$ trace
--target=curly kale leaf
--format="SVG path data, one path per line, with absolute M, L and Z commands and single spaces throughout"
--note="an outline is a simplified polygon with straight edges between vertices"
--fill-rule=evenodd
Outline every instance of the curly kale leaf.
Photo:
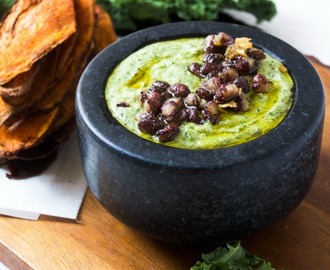
M 258 24 L 264 20 L 271 20 L 276 14 L 276 7 L 272 0 L 166 0 L 168 1 L 160 0 L 97 0 L 97 3 L 101 4 L 110 15 L 115 25 L 116 29 L 124 29 L 135 30 L 139 28 L 139 24 L 144 21 L 154 22 L 156 24 L 171 22 L 177 20 L 206 20 L 213 21 L 218 20 L 219 14 L 223 9 L 233 9 L 250 13 L 256 17 Z
M 211 252 L 202 255 L 202 261 L 198 261 L 190 270 L 275 270 L 270 263 L 259 257 L 250 253 L 241 246 L 240 242 L 238 242 L 233 245 L 227 244 L 225 248 L 220 247 Z
M 252 14 L 256 17 L 257 21 L 257 23 L 259 23 L 265 20 L 268 21 L 272 19 L 276 14 L 276 7 L 274 3 L 270 0 L 226 0 L 228 1 L 224 1 L 224 8 L 229 8 L 247 12 Z
M 174 1 L 152 0 L 110 0 L 97 0 L 97 3 L 101 5 L 110 15 L 115 26 L 116 30 L 136 30 L 140 27 L 138 25 L 146 21 L 153 23 L 166 23 L 171 21 L 170 17 L 173 7 Z

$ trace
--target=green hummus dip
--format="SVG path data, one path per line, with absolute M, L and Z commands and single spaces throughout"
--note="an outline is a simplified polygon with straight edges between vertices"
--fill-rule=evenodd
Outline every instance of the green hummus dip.
M 170 84 L 181 83 L 186 84 L 193 93 L 201 84 L 203 79 L 193 75 L 187 68 L 192 62 L 201 62 L 204 52 L 202 46 L 203 38 L 183 38 L 178 40 L 163 41 L 146 46 L 124 59 L 115 69 L 109 77 L 106 87 L 105 96 L 110 111 L 117 120 L 130 131 L 148 140 L 159 143 L 153 136 L 142 133 L 137 126 L 139 115 L 144 112 L 139 100 L 140 92 L 146 90 L 155 81 L 165 81 Z M 266 58 L 260 61 L 259 73 L 264 74 L 271 83 L 269 93 L 259 93 L 251 92 L 247 94 L 250 104 L 250 109 L 246 111 L 237 111 L 225 110 L 221 111 L 220 122 L 214 125 L 208 122 L 201 124 L 186 122 L 180 125 L 180 131 L 177 137 L 172 141 L 164 144 L 173 147 L 191 149 L 210 149 L 237 145 L 257 138 L 273 129 L 283 120 L 291 106 L 293 90 L 293 81 L 281 62 L 266 54 Z M 117 106 L 124 103 L 129 106 Z

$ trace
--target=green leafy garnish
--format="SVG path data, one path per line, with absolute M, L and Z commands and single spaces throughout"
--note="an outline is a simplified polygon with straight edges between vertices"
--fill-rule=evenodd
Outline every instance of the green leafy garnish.
M 97 0 L 96 2 L 104 7 L 105 9 L 110 15 L 117 30 L 136 30 L 139 28 L 139 24 L 146 21 L 160 24 L 180 20 L 205 20 L 214 21 L 219 19 L 219 13 L 224 9 L 233 9 L 250 13 L 256 17 L 258 23 L 265 20 L 269 21 L 276 15 L 276 6 L 272 0 L 165 0 Z
M 275 270 L 275 268 L 272 268 L 271 263 L 266 261 L 262 258 L 250 253 L 241 246 L 240 241 L 232 245 L 228 244 L 227 243 L 226 247 L 220 247 L 209 253 L 202 254 L 202 261 L 197 261 L 195 265 L 189 270 Z

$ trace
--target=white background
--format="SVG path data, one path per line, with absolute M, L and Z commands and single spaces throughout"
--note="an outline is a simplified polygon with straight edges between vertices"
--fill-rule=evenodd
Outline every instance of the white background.
M 264 22 L 257 25 L 255 19 L 252 15 L 240 12 L 230 11 L 225 11 L 234 17 L 248 24 L 256 26 L 268 33 L 277 37 L 285 41 L 306 55 L 313 56 L 323 63 L 330 66 L 330 4 L 329 0 L 312 0 L 308 1 L 294 0 L 273 0 L 277 8 L 277 15 L 269 22 Z

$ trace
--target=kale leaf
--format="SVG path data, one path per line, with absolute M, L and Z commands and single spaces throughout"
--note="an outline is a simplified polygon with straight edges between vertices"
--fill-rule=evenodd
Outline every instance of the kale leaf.
M 267 262 L 263 259 L 251 253 L 246 250 L 241 246 L 240 241 L 232 245 L 229 244 L 225 247 L 220 247 L 208 253 L 202 255 L 202 261 L 197 261 L 195 265 L 189 270 L 275 270 L 271 265 L 271 263 Z
M 203 20 L 214 21 L 219 19 L 219 13 L 224 9 L 233 9 L 250 13 L 255 16 L 258 23 L 259 23 L 265 20 L 269 21 L 274 17 L 277 11 L 274 2 L 271 0 L 166 0 L 168 1 L 160 0 L 96 0 L 97 3 L 103 6 L 105 10 L 109 13 L 113 21 L 116 30 L 124 30 L 124 29 L 133 31 L 139 29 L 140 25 L 146 21 L 149 23 L 159 24 L 183 20 Z

